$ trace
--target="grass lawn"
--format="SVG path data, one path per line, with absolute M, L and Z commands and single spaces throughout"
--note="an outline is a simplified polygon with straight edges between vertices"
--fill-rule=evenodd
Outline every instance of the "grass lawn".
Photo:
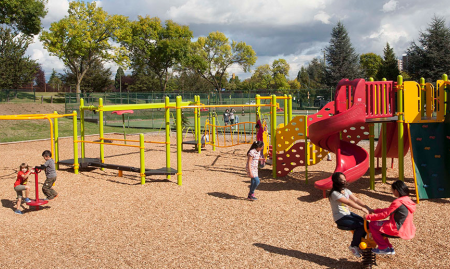
M 37 120 L 33 121 L 29 120 L 22 120 L 20 121 L 0 121 L 0 142 L 10 142 L 43 139 L 50 139 L 50 131 L 49 122 L 46 120 Z M 73 120 L 64 118 L 58 120 L 59 134 L 60 137 L 73 136 Z M 99 132 L 97 123 L 85 122 L 85 135 L 98 134 Z M 153 129 L 143 129 L 127 128 L 127 134 L 151 132 L 158 131 Z M 113 133 L 111 132 L 123 133 L 122 127 L 116 127 L 104 126 L 104 133 Z M 78 135 L 80 135 L 80 125 L 78 122 Z

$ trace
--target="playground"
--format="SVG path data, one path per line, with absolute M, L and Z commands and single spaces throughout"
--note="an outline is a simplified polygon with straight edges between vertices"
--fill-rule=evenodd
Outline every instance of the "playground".
M 19 164 L 24 161 L 37 165 L 43 163 L 41 152 L 48 147 L 48 140 L 16 144 L 0 145 L 3 157 L 0 173 L 0 190 L 2 202 L 0 221 L 3 228 L 0 261 L 1 268 L 40 268 L 49 266 L 63 268 L 80 268 L 95 267 L 101 264 L 106 267 L 123 268 L 147 267 L 152 268 L 284 268 L 288 267 L 307 268 L 360 268 L 360 261 L 352 256 L 346 247 L 352 236 L 347 232 L 338 230 L 332 220 L 329 203 L 314 186 L 314 182 L 327 176 L 333 171 L 334 163 L 324 161 L 310 168 L 310 183 L 305 185 L 303 167 L 298 167 L 286 177 L 272 180 L 270 168 L 261 170 L 261 184 L 258 188 L 258 201 L 252 202 L 245 199 L 250 181 L 245 172 L 245 156 L 248 146 L 244 145 L 212 151 L 207 150 L 199 154 L 194 151 L 183 151 L 183 186 L 177 186 L 175 178 L 169 181 L 158 176 L 141 186 L 138 175 L 125 171 L 123 177 L 117 177 L 117 171 L 105 170 L 82 171 L 76 176 L 70 168 L 59 169 L 55 189 L 61 194 L 56 200 L 50 202 L 39 211 L 26 211 L 22 217 L 14 214 L 12 208 L 15 195 L 12 186 Z M 380 256 L 377 260 L 379 268 L 445 268 L 449 263 L 447 247 L 450 236 L 448 225 L 450 199 L 422 200 L 414 220 L 418 230 L 414 240 L 392 240 L 398 254 L 391 257 Z M 393 199 L 388 185 L 381 183 L 381 174 L 377 170 L 375 191 L 370 190 L 368 174 L 350 185 L 350 189 L 371 207 L 387 207 Z M 139 165 L 139 154 L 131 148 L 115 147 L 108 149 L 108 162 L 125 162 L 129 165 Z M 146 164 L 150 166 L 164 166 L 164 145 L 152 144 L 147 150 Z M 397 179 L 397 171 L 395 167 L 387 172 L 388 184 Z M 413 189 L 412 170 L 405 170 L 405 182 Z M 71 138 L 61 139 L 61 147 L 71 147 Z M 86 147 L 87 154 L 97 154 L 97 147 Z M 153 140 L 164 141 L 164 136 L 150 136 Z M 405 167 L 410 167 L 409 158 L 405 158 Z M 22 253 L 19 260 L 13 253 Z M 41 172 L 39 180 L 43 181 L 45 176 Z M 170 152 L 175 153 L 176 148 L 172 147 Z M 34 185 L 33 178 L 29 184 Z
M 270 115 L 277 115 L 278 102 L 285 102 L 284 125 L 277 125 L 277 117 L 270 117 L 268 130 L 272 136 L 264 135 L 265 143 L 272 145 L 266 152 L 276 161 L 260 170 L 261 185 L 257 189 L 258 201 L 248 201 L 246 197 L 250 181 L 245 172 L 247 144 L 254 134 L 253 128 L 244 133 L 250 137 L 241 140 L 220 125 L 205 124 L 204 132 L 209 132 L 212 137 L 206 148 L 182 148 L 181 109 L 193 108 L 195 113 L 206 107 L 197 100 L 187 102 L 177 98 L 176 103 L 166 98 L 165 104 L 146 104 L 134 106 L 103 106 L 101 99 L 98 105 L 85 106 L 80 102 L 79 121 L 75 112 L 68 114 L 41 114 L 14 116 L 14 111 L 8 111 L 2 120 L 45 120 L 50 123 L 51 135 L 50 140 L 0 144 L 3 159 L 0 173 L 2 202 L 0 222 L 11 229 L 3 229 L 1 267 L 42 267 L 50 265 L 57 267 L 94 267 L 100 264 L 110 267 L 193 268 L 213 267 L 234 268 L 282 268 L 295 266 L 301 268 L 361 268 L 361 259 L 352 257 L 347 248 L 351 235 L 348 231 L 339 230 L 332 220 L 329 203 L 323 196 L 330 183 L 329 176 L 335 171 L 346 172 L 351 191 L 372 208 L 385 208 L 394 200 L 389 184 L 400 178 L 409 186 L 418 208 L 413 218 L 418 231 L 412 240 L 393 239 L 396 255 L 377 255 L 377 268 L 443 268 L 449 264 L 446 246 L 450 234 L 447 223 L 450 206 L 447 184 L 447 139 L 444 118 L 447 107 L 442 105 L 447 98 L 443 95 L 447 79 L 438 83 L 436 93 L 429 84 L 409 82 L 403 87 L 400 76 L 398 83 L 357 80 L 342 80 L 337 87 L 335 102 L 328 104 L 315 115 L 292 117 L 291 97 L 256 97 L 256 107 L 260 106 L 259 101 L 271 99 L 270 104 L 260 105 L 270 107 Z M 26 162 L 33 166 L 43 163 L 41 152 L 51 146 L 56 162 L 60 164 L 55 189 L 61 194 L 37 211 L 24 208 L 20 223 L 13 211 L 15 196 L 11 188 L 19 163 Z M 165 109 L 165 126 L 170 126 L 170 109 L 176 109 L 176 131 L 166 128 L 164 133 L 128 134 L 105 134 L 103 127 L 103 113 L 111 111 L 128 109 Z M 92 136 L 86 133 L 84 111 L 96 111 L 99 115 L 99 134 Z M 73 119 L 73 137 L 58 137 L 58 118 Z M 375 148 L 373 123 L 381 123 L 382 130 Z M 195 138 L 200 146 L 201 120 L 195 120 Z M 30 251 L 18 258 L 10 254 L 21 252 L 25 244 Z M 328 151 L 333 153 L 331 162 L 322 160 Z M 382 158 L 380 166 L 387 169 L 375 168 L 375 157 Z M 388 158 L 396 158 L 391 167 L 387 165 Z M 394 95 L 396 93 L 399 106 L 395 108 Z M 41 172 L 38 186 L 45 178 Z M 441 140 L 444 147 L 434 147 Z M 34 179 L 29 179 L 30 186 L 35 184 Z M 405 92 L 405 105 L 403 109 L 403 92 Z

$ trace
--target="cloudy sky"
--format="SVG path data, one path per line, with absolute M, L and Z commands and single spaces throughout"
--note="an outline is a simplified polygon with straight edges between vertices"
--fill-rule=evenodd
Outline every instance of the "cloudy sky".
M 252 46 L 256 52 L 258 59 L 252 70 L 259 65 L 270 64 L 276 59 L 283 58 L 290 64 L 290 79 L 295 78 L 301 66 L 306 64 L 315 57 L 323 56 L 323 48 L 329 44 L 331 30 L 339 20 L 343 22 L 348 32 L 354 47 L 359 54 L 371 52 L 382 55 L 387 41 L 393 47 L 399 59 L 413 40 L 417 40 L 420 31 L 424 31 L 434 15 L 446 18 L 450 18 L 450 10 L 445 0 L 430 0 L 426 1 L 412 0 L 251 0 L 230 0 L 226 1 L 210 0 L 101 0 L 96 3 L 110 14 L 119 14 L 128 16 L 130 20 L 136 20 L 138 15 L 145 16 L 158 17 L 162 20 L 170 19 L 180 24 L 188 25 L 196 37 L 205 36 L 214 31 L 221 31 L 229 38 L 236 41 L 243 41 Z M 30 45 L 28 53 L 42 65 L 48 79 L 53 68 L 58 72 L 63 72 L 64 66 L 59 59 L 48 54 L 36 36 L 34 44 Z M 48 0 L 48 13 L 43 22 L 44 29 L 48 30 L 50 24 L 66 16 L 69 0 Z M 244 72 L 237 67 L 233 67 L 227 72 L 235 73 L 242 79 L 252 75 Z M 110 64 L 114 76 L 117 69 L 116 65 Z M 450 25 L 449 19 L 446 25 Z

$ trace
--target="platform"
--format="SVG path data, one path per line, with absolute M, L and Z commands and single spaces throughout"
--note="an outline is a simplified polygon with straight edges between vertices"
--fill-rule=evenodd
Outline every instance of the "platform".
M 377 118 L 366 119 L 365 123 L 378 123 L 389 122 L 396 121 L 398 120 L 398 116 L 394 116 L 394 117 Z
M 102 163 L 100 159 L 94 158 L 79 158 L 78 160 L 80 168 L 95 167 L 110 169 L 114 170 L 127 171 L 133 172 L 140 173 L 140 167 L 134 167 L 114 164 Z M 154 175 L 176 175 L 178 170 L 171 168 L 160 168 L 158 169 L 145 169 L 145 176 Z M 57 164 L 73 166 L 74 162 L 74 159 L 69 159 L 67 160 L 60 160 Z

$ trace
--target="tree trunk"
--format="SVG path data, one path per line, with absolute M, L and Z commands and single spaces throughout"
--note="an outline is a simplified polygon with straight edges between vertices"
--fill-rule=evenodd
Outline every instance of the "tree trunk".
M 80 101 L 81 91 L 81 80 L 77 80 L 76 89 L 76 95 L 77 103 L 81 102 Z

